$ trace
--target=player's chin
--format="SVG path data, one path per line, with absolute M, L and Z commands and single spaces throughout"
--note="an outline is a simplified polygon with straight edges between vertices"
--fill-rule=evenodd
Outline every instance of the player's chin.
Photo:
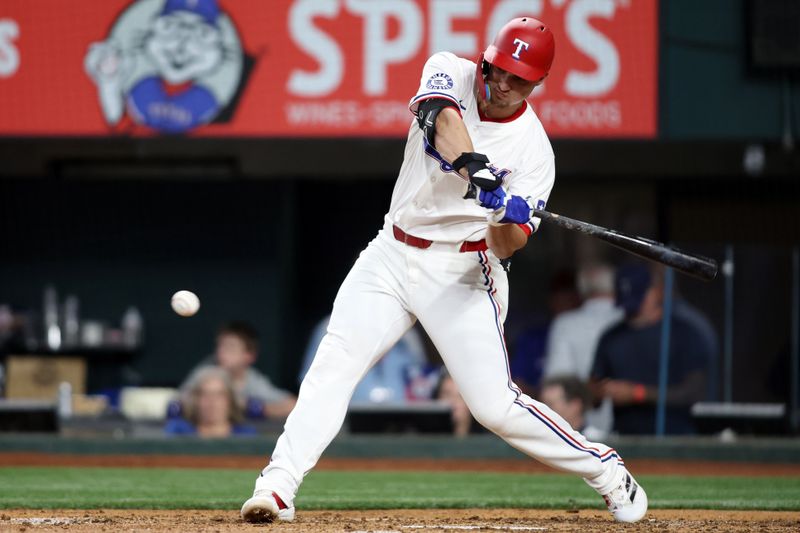
M 521 100 L 512 99 L 506 96 L 501 96 L 492 99 L 492 103 L 495 107 L 500 108 L 504 108 L 515 107 L 519 106 L 522 102 Z

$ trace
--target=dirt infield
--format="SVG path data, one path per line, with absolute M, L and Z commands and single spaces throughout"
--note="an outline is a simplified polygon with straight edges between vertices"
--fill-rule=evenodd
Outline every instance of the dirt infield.
M 246 531 L 305 532 L 390 533 L 465 531 L 539 531 L 554 532 L 575 531 L 588 532 L 625 531 L 687 531 L 782 532 L 797 531 L 800 527 L 800 512 L 715 511 L 657 510 L 649 512 L 643 521 L 637 524 L 614 524 L 607 513 L 596 511 L 567 512 L 563 511 L 515 509 L 498 510 L 466 509 L 459 510 L 329 511 L 299 512 L 295 522 L 254 525 L 242 522 L 236 511 L 144 511 L 100 510 L 94 511 L 42 510 L 14 510 L 0 512 L 0 531 L 21 532 L 84 532 L 111 531 L 115 532 L 142 531 L 162 532 L 173 531 L 214 532 Z
M 122 510 L 0 510 L 0 532 L 75 532 L 182 531 L 213 532 L 246 531 L 382 533 L 469 531 L 572 531 L 591 532 L 620 531 L 690 531 L 781 532 L 800 531 L 800 512 L 677 510 L 651 510 L 643 522 L 633 525 L 614 524 L 607 512 L 589 510 L 477 509 L 441 510 L 299 511 L 295 522 L 255 525 L 242 522 L 237 511 L 181 510 L 177 511 Z M 238 468 L 259 471 L 264 465 L 267 458 L 240 456 L 107 455 L 87 455 L 22 453 L 0 453 L 0 466 L 79 466 L 181 468 Z M 400 470 L 527 472 L 554 472 L 536 461 L 520 460 L 405 459 L 355 459 L 325 458 L 318 465 L 319 470 Z M 800 465 L 647 460 L 632 460 L 631 464 L 637 473 L 695 475 L 800 476 Z
M 85 466 L 118 467 L 189 468 L 232 468 L 259 471 L 267 464 L 267 457 L 238 456 L 162 455 L 109 455 L 53 454 L 33 452 L 0 453 L 0 466 Z M 389 459 L 355 458 L 322 458 L 316 470 L 393 471 L 468 471 L 534 473 L 554 473 L 553 469 L 532 460 L 518 459 L 421 459 L 395 458 Z M 634 459 L 627 462 L 635 473 L 660 475 L 669 474 L 681 475 L 762 476 L 800 477 L 800 464 L 746 463 L 675 460 Z

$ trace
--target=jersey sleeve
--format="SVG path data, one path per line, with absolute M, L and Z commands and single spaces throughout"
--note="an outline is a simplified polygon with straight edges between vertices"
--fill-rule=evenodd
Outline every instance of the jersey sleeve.
M 551 153 L 532 163 L 532 169 L 513 180 L 508 187 L 508 194 L 516 195 L 527 199 L 534 208 L 541 209 L 545 208 L 555 180 L 555 168 L 554 157 Z M 528 223 L 519 225 L 529 236 L 538 229 L 541 219 L 535 216 Z
M 416 114 L 419 103 L 430 98 L 441 98 L 453 102 L 460 114 L 463 108 L 460 102 L 465 99 L 468 89 L 468 79 L 458 57 L 448 52 L 441 52 L 433 55 L 426 62 L 423 70 L 418 91 L 409 104 L 410 111 Z

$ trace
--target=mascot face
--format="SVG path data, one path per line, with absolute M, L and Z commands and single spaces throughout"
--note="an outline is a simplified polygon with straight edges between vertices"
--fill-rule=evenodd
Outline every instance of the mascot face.
M 147 52 L 157 66 L 162 77 L 169 83 L 180 84 L 200 77 L 212 71 L 219 66 L 223 59 L 224 55 L 220 32 L 216 27 L 209 24 L 200 16 L 188 11 L 177 11 L 157 17 L 145 44 Z

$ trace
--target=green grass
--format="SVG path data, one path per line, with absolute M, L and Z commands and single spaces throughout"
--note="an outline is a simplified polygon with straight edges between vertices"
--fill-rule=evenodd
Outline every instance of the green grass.
M 357 472 L 317 471 L 308 476 L 296 503 L 302 509 L 337 509 L 519 507 L 542 508 L 603 508 L 602 500 L 577 477 L 558 474 L 541 475 L 489 473 L 397 472 Z M 0 468 L 0 508 L 132 508 L 177 509 L 182 508 L 237 509 L 251 493 L 255 472 L 217 469 L 92 468 L 37 467 Z M 769 510 L 800 510 L 800 479 L 784 477 L 779 478 L 640 476 L 640 481 L 647 489 L 652 508 L 760 509 Z

